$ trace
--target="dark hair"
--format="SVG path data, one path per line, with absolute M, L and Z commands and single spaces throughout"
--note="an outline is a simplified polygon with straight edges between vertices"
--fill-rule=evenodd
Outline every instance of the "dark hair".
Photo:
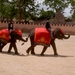
M 13 22 L 12 18 L 11 20 L 10 18 L 9 22 Z
M 47 21 L 48 20 L 51 18 L 47 17 Z

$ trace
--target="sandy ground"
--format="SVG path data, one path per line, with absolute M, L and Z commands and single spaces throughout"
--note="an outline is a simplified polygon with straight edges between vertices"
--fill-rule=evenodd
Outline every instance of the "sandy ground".
M 17 43 L 18 53 L 19 51 L 20 55 L 14 55 L 14 51 L 12 48 L 12 53 L 10 54 L 7 53 L 8 48 L 9 44 L 6 45 L 3 49 L 3 53 L 0 53 L 0 75 L 75 75 L 75 36 L 71 36 L 70 39 L 66 40 L 57 40 L 56 38 L 56 42 L 57 50 L 59 55 L 58 56 L 54 56 L 53 54 L 53 50 L 52 47 L 49 47 L 45 53 L 45 56 L 40 56 L 39 54 L 41 53 L 43 46 L 37 46 L 35 49 L 36 54 L 35 56 L 30 54 L 31 55 L 27 56 L 26 51 L 26 50 L 30 45 L 30 41 L 29 41 L 22 46 L 21 47 L 22 42 L 20 41 L 21 42 L 17 41 L 16 45 Z M 25 38 L 27 37 L 22 37 Z

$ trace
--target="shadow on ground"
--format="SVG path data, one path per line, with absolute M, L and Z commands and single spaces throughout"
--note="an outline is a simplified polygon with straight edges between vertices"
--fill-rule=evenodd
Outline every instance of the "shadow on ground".
M 75 56 L 65 55 L 51 55 L 45 54 L 42 56 L 40 54 L 36 54 L 33 56 L 43 57 L 64 57 L 62 58 L 69 57 L 73 57 Z
M 23 54 L 18 53 L 20 54 L 16 54 L 13 52 L 9 53 L 5 51 L 0 52 L 3 54 L 13 55 L 14 57 L 14 55 L 21 56 L 27 56 Z

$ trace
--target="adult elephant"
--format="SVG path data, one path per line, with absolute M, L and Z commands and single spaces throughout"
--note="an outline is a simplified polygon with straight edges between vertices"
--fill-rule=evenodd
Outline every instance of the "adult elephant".
M 13 30 L 10 34 L 8 30 L 9 29 L 4 29 L 0 30 L 0 52 L 2 52 L 3 47 L 8 43 L 10 43 L 9 50 L 8 48 L 8 53 L 11 53 L 12 46 L 14 48 L 15 54 L 19 54 L 17 48 L 16 44 L 16 40 L 20 40 L 24 42 L 28 41 L 26 40 L 28 39 L 24 40 L 22 37 L 22 33 L 20 29 L 17 29 Z
M 36 45 L 43 45 L 44 46 L 43 51 L 41 52 L 41 55 L 44 55 L 44 54 L 46 50 L 49 46 L 48 45 L 51 45 L 53 49 L 54 52 L 54 55 L 58 55 L 58 53 L 57 53 L 56 44 L 55 44 L 55 39 L 57 38 L 57 39 L 61 39 L 62 40 L 62 39 L 67 39 L 70 38 L 70 35 L 65 33 L 63 33 L 63 31 L 60 28 L 57 28 L 53 30 L 53 36 L 54 38 L 51 39 L 49 31 L 44 28 L 36 28 L 30 32 L 28 37 L 30 37 L 31 46 L 26 51 L 27 54 L 29 54 L 30 50 L 32 55 L 33 54 L 34 55 L 36 53 L 34 52 L 34 48 Z M 39 39 L 37 43 L 35 39 L 37 37 L 39 38 L 40 36 L 43 36 L 43 34 L 45 35 L 45 38 L 44 37 L 41 38 L 42 43 L 41 42 L 39 42 Z M 42 34 L 41 35 L 38 35 L 36 36 L 36 31 L 37 31 L 37 34 L 38 34 L 38 32 L 42 32 Z M 44 31 L 46 31 L 48 33 L 48 35 L 47 34 L 44 34 L 45 32 Z M 46 40 L 48 41 L 45 41 L 45 38 L 47 38 Z M 43 42 L 46 42 L 46 44 L 44 44 Z M 48 36 L 49 38 L 47 38 Z M 50 38 L 50 40 L 48 40 Z M 44 29 L 44 30 L 43 30 Z M 40 30 L 41 30 L 41 31 Z M 27 38 L 28 39 L 28 38 Z

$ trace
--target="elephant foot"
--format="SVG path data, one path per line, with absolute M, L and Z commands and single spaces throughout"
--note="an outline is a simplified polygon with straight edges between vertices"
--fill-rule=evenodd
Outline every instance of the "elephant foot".
M 26 49 L 26 52 L 29 56 L 29 53 Z
M 9 53 L 11 53 L 11 51 L 6 52 Z
M 44 54 L 39 54 L 42 56 L 44 56 Z
M 2 53 L 2 49 L 0 52 L 1 53 Z
M 30 53 L 33 55 L 35 55 L 35 53 Z
M 2 49 L 0 49 L 0 52 L 2 52 Z
M 19 53 L 15 53 L 15 55 L 19 55 Z
M 58 56 L 58 54 L 56 53 L 53 55 Z

